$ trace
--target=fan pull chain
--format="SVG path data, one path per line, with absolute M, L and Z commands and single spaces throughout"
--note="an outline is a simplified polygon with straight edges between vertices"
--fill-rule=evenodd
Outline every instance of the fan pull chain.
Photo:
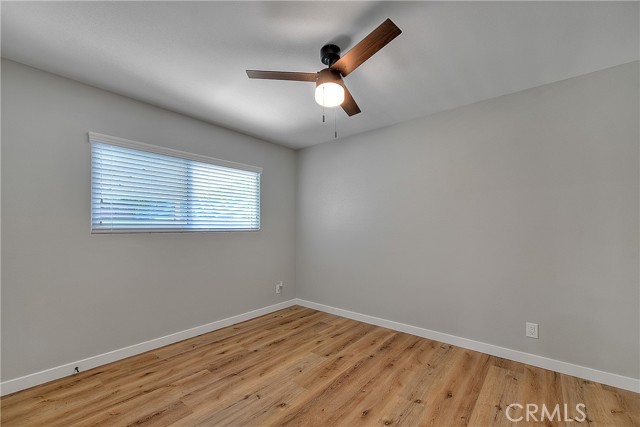
M 337 139 L 337 120 L 336 118 L 337 114 L 336 112 L 337 108 L 334 108 L 334 138 Z
M 323 111 L 323 115 L 322 120 L 324 124 L 325 122 L 325 88 L 326 87 L 322 86 L 323 106 L 322 104 Z

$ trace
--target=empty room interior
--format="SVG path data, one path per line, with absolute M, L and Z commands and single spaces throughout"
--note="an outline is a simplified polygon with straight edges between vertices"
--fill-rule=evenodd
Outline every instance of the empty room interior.
M 570 2 L 175 1 L 1 1 L 1 426 L 640 426 L 640 2 Z

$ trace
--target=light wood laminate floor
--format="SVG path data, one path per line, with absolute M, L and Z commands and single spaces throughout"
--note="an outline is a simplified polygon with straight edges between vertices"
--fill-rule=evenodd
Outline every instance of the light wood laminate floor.
M 352 426 L 371 425 L 394 426 L 489 426 L 516 425 L 504 415 L 510 403 L 545 405 L 551 411 L 557 403 L 563 413 L 543 422 L 518 422 L 519 426 L 640 426 L 640 395 L 630 392 L 383 328 L 296 306 L 72 376 L 3 397 L 1 401 L 1 426 Z M 575 408 L 580 403 L 585 405 L 586 418 L 583 422 L 565 421 L 564 403 L 567 417 L 581 417 Z M 513 410 L 512 419 L 524 415 L 524 411 Z

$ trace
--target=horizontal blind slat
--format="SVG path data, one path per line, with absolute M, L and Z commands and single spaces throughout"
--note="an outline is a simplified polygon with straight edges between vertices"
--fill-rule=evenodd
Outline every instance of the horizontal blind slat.
M 171 165 L 137 162 L 109 159 L 94 158 L 92 163 L 99 166 L 102 170 L 118 170 L 130 172 L 137 172 L 143 174 L 156 174 L 160 173 L 164 174 L 168 177 L 174 176 L 179 177 L 183 176 L 185 170 L 190 169 L 191 174 L 195 176 L 201 176 L 208 179 L 214 177 L 218 179 L 224 179 L 238 181 L 246 181 L 253 180 L 254 176 L 249 175 L 245 172 L 241 173 L 236 173 L 230 172 L 224 168 L 190 168 L 188 164 L 179 164 Z
M 237 185 L 221 183 L 213 181 L 208 185 L 200 181 L 186 180 L 182 182 L 175 181 L 164 183 L 160 181 L 146 182 L 143 178 L 129 177 L 125 175 L 120 175 L 104 174 L 101 176 L 93 176 L 94 188 L 146 188 L 186 193 L 191 192 L 198 192 L 209 193 L 213 192 L 222 194 L 226 193 L 231 194 L 245 194 L 249 193 L 254 195 L 256 190 L 256 182 L 249 185 Z
M 109 163 L 128 165 L 132 167 L 138 166 L 151 167 L 168 170 L 173 170 L 188 165 L 202 171 L 214 170 L 223 175 L 246 176 L 251 177 L 257 174 L 254 172 L 205 163 L 200 163 L 195 161 L 178 158 L 173 158 L 168 156 L 150 153 L 142 155 L 137 154 L 142 152 L 130 149 L 110 150 L 106 150 L 99 148 L 95 151 L 94 160 Z
M 260 226 L 260 173 L 206 163 L 92 141 L 92 200 L 92 230 L 100 232 L 214 230 L 257 230 Z

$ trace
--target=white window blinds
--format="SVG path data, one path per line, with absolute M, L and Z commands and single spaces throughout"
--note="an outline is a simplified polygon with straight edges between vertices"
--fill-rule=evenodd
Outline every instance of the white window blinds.
M 94 133 L 90 133 L 91 153 L 91 228 L 93 233 L 214 231 L 260 230 L 260 168 L 228 162 Z

